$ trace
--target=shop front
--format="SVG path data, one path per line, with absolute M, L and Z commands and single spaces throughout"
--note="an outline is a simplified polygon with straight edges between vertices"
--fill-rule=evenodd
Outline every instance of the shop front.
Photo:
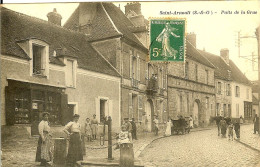
M 73 114 L 68 108 L 67 103 L 68 105 L 67 95 L 63 92 L 65 92 L 65 88 L 61 87 L 50 86 L 33 83 L 28 82 L 24 82 L 12 80 L 8 80 L 8 85 L 5 90 L 6 98 L 6 119 L 7 125 L 31 125 L 31 135 L 38 135 L 38 130 L 37 126 L 42 119 L 42 113 L 46 112 L 50 113 L 49 118 L 50 124 L 53 126 L 66 124 L 72 116 Z

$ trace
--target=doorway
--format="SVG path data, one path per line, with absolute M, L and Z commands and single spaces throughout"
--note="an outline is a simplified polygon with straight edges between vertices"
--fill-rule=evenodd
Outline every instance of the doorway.
M 154 116 L 153 113 L 154 113 L 153 110 L 153 105 L 152 100 L 147 100 L 145 109 L 146 111 L 146 120 L 147 118 L 146 125 L 147 131 L 151 132 L 152 131 L 152 127 L 153 117 Z
M 196 102 L 195 100 L 193 109 L 194 121 L 194 127 L 198 127 L 199 123 L 199 105 L 197 101 Z

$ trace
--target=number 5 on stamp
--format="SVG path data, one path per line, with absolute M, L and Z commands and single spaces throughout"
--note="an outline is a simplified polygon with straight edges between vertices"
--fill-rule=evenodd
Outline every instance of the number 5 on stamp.
M 185 19 L 151 19 L 150 22 L 150 48 L 149 53 L 150 57 L 150 61 L 184 61 L 185 53 L 185 29 L 186 24 Z

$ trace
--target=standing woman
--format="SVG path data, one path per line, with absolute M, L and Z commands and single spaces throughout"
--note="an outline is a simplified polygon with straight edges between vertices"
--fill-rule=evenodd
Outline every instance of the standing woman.
M 73 116 L 73 121 L 70 122 L 65 126 L 64 131 L 68 136 L 69 138 L 69 145 L 67 157 L 67 165 L 72 166 L 74 166 L 78 160 L 83 160 L 82 148 L 81 139 L 81 127 L 79 123 L 78 124 L 79 116 L 80 115 L 76 114 Z
M 170 117 L 168 121 L 166 124 L 165 136 L 171 136 L 171 132 L 172 122 Z
M 95 140 L 96 138 L 97 133 L 98 129 L 98 120 L 96 118 L 96 113 L 95 115 L 94 113 L 93 118 L 91 121 L 92 133 L 92 139 Z
M 45 166 L 49 165 L 46 163 L 52 160 L 51 147 L 51 143 L 50 128 L 48 120 L 49 113 L 45 112 L 41 115 L 43 116 L 43 120 L 39 123 L 38 128 L 40 137 L 39 137 L 37 149 L 36 154 L 36 162 L 41 162 L 40 166 Z

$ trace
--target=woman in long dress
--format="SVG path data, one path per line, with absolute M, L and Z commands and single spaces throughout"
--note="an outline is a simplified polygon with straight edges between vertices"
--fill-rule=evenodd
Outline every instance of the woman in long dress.
M 80 132 L 81 127 L 79 123 L 78 124 L 79 116 L 80 115 L 76 114 L 73 117 L 73 121 L 70 122 L 65 126 L 64 131 L 68 136 L 69 138 L 69 145 L 67 157 L 67 166 L 73 166 L 75 165 L 77 161 L 83 160 L 82 147 L 81 134 L 81 130 Z
M 39 123 L 38 128 L 40 137 L 39 135 L 39 137 L 37 149 L 36 154 L 36 162 L 41 162 L 40 166 L 46 166 L 48 162 L 52 160 L 51 142 L 50 128 L 48 120 L 49 113 L 45 112 L 41 115 L 43 115 L 43 120 Z
M 97 133 L 98 129 L 98 119 L 97 121 L 96 116 L 94 113 L 93 118 L 91 121 L 92 135 L 92 139 L 95 140 L 96 138 Z
M 172 122 L 170 118 L 169 118 L 168 122 L 166 124 L 165 136 L 171 136 L 171 132 Z

